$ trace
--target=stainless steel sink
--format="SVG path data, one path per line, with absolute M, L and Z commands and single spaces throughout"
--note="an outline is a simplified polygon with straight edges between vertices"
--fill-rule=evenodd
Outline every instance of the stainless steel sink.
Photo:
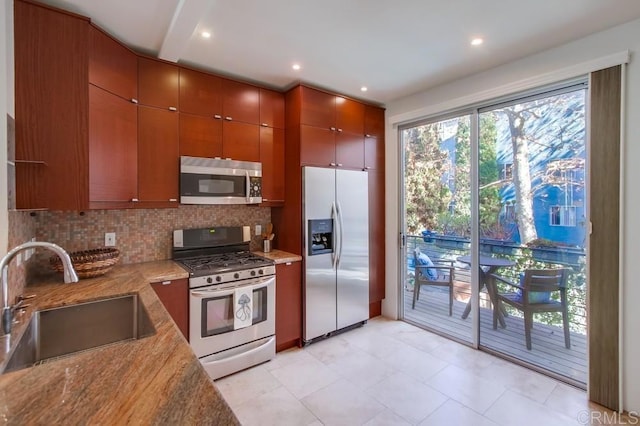
M 119 342 L 138 339 L 155 334 L 155 329 L 146 311 L 137 294 L 131 294 L 57 308 L 37 311 L 33 315 L 27 328 L 9 359 L 3 373 L 9 372 L 32 366 L 47 360 Z

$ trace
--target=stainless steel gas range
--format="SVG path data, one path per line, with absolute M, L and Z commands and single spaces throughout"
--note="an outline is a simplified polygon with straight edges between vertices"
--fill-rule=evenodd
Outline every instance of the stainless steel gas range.
M 219 227 L 175 230 L 173 237 L 173 259 L 189 272 L 190 312 L 189 337 L 192 348 L 211 378 L 215 379 L 269 360 L 275 356 L 275 267 L 274 262 L 253 254 L 249 251 L 250 229 L 246 227 Z

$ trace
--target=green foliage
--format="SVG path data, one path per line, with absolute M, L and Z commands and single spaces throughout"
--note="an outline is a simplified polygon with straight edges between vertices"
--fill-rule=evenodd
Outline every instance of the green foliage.
M 441 182 L 441 177 L 446 169 L 448 161 L 448 153 L 440 149 L 440 140 L 438 133 L 437 123 L 413 128 L 404 131 L 403 136 L 405 140 L 405 197 L 407 228 L 408 234 L 416 234 L 425 229 L 435 229 L 437 215 L 446 208 L 451 197 L 448 187 Z

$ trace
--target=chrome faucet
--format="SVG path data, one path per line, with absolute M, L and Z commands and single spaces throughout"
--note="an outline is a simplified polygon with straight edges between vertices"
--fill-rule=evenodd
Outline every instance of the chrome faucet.
M 68 254 L 62 247 L 52 243 L 35 241 L 33 242 L 27 242 L 16 247 L 11 250 L 0 260 L 0 264 L 3 305 L 1 323 L 2 321 L 2 328 L 0 331 L 0 336 L 10 334 L 12 325 L 14 307 L 9 304 L 8 295 L 8 268 L 11 261 L 19 252 L 27 249 L 41 247 L 49 249 L 59 256 L 62 262 L 64 270 L 64 283 L 78 282 L 78 277 L 74 269 Z

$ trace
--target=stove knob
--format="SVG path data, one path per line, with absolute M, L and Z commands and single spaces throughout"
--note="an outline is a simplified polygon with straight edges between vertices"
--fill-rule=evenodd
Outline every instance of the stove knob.
M 258 273 L 261 275 L 265 274 L 263 273 L 265 272 L 261 269 L 259 269 Z
M 250 276 L 255 276 L 256 274 L 255 270 L 252 270 L 250 274 L 252 275 Z
M 240 275 L 239 277 L 239 273 L 235 273 L 234 276 L 235 279 L 239 279 Z
M 206 279 L 207 283 L 211 284 L 213 281 L 211 277 L 209 277 Z
M 222 281 L 222 277 L 220 276 L 216 276 L 216 281 L 218 282 Z

